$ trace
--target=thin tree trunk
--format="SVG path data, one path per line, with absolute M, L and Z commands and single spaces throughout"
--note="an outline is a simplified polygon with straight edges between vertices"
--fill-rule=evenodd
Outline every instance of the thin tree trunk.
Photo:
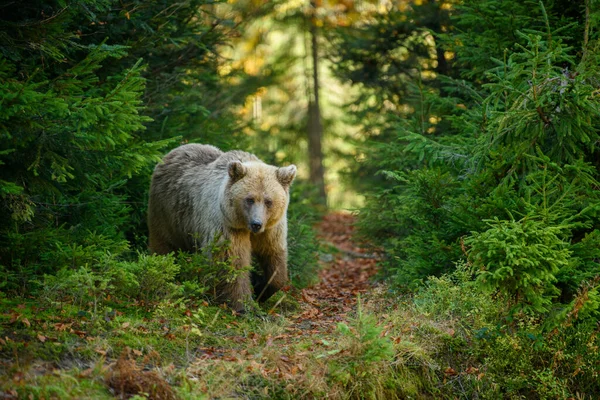
M 309 156 L 310 182 L 317 186 L 320 198 L 326 205 L 326 194 L 324 180 L 324 175 L 322 145 L 323 129 L 321 119 L 319 97 L 318 54 L 317 28 L 315 20 L 316 8 L 315 0 L 311 0 L 311 10 L 314 14 L 310 17 L 309 26 L 309 31 L 311 38 L 311 54 L 313 70 L 312 81 L 313 79 L 312 90 L 312 95 L 309 99 L 308 114 L 308 144 Z

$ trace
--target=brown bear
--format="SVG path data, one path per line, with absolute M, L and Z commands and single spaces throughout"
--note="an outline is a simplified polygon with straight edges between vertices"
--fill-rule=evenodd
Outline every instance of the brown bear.
M 254 287 L 261 300 L 266 300 L 287 283 L 287 209 L 289 202 L 289 188 L 296 175 L 296 167 L 292 165 L 280 168 L 266 164 L 252 154 L 241 151 L 223 152 L 212 145 L 187 144 L 174 149 L 155 167 L 150 188 L 148 211 L 149 245 L 151 251 L 160 254 L 183 250 L 193 252 L 204 248 L 215 240 L 228 241 L 229 245 L 224 257 L 238 270 L 250 265 L 253 255 L 262 271 L 264 279 Z M 217 291 L 220 300 L 225 300 L 236 311 L 243 311 L 245 303 L 252 298 L 251 274 L 245 270 L 229 283 L 224 279 Z

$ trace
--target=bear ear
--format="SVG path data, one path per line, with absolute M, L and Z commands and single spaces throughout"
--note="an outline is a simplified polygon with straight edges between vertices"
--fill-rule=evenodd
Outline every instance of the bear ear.
M 228 164 L 228 173 L 231 179 L 232 183 L 234 183 L 239 180 L 243 178 L 247 173 L 247 170 L 245 166 L 239 161 L 233 161 Z
M 278 168 L 276 172 L 276 175 L 278 180 L 282 185 L 282 186 L 286 187 L 290 185 L 294 179 L 296 175 L 297 169 L 295 165 L 290 165 L 290 166 Z

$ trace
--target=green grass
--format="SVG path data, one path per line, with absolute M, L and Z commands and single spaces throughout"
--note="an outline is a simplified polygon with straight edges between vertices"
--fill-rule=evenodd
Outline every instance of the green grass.
M 363 321 L 359 315 L 353 322 L 332 332 L 313 335 L 292 335 L 287 330 L 300 306 L 287 294 L 279 294 L 254 315 L 234 317 L 228 309 L 200 304 L 195 310 L 178 301 L 166 301 L 157 305 L 151 312 L 133 306 L 121 308 L 128 311 L 111 311 L 92 321 L 71 307 L 39 309 L 34 300 L 2 301 L 4 311 L 18 310 L 23 314 L 15 321 L 3 314 L 1 329 L 3 337 L 13 337 L 2 343 L 0 357 L 13 360 L 3 367 L 0 389 L 6 393 L 17 390 L 19 397 L 49 398 L 53 396 L 61 398 L 111 398 L 105 382 L 107 371 L 115 370 L 115 360 L 125 356 L 136 374 L 144 368 L 157 372 L 181 398 L 205 398 L 247 396 L 255 398 L 276 398 L 328 396 L 335 398 L 354 397 L 364 389 L 378 395 L 394 389 L 393 344 L 387 337 L 371 344 L 370 339 L 377 339 L 381 329 L 373 316 Z M 382 342 L 388 345 L 383 355 L 374 354 L 368 349 L 377 349 Z M 391 371 L 380 378 L 376 378 L 375 371 Z M 359 327 L 365 331 L 357 336 L 352 332 Z M 352 376 L 341 374 L 349 365 Z M 278 302 L 277 313 L 269 313 Z M 36 372 L 37 365 L 47 365 Z
M 537 320 L 520 317 L 506 318 L 509 305 L 504 299 L 481 291 L 460 267 L 453 275 L 430 279 L 425 287 L 416 294 L 398 296 L 383 285 L 376 287 L 359 301 L 359 307 L 347 320 L 316 332 L 297 330 L 301 323 L 298 319 L 304 309 L 293 293 L 280 293 L 249 315 L 235 317 L 229 309 L 194 300 L 166 299 L 151 305 L 112 301 L 94 316 L 71 305 L 47 306 L 34 299 L 2 299 L 0 318 L 0 393 L 25 398 L 113 398 L 121 386 L 130 388 L 129 395 L 134 393 L 136 381 L 151 399 L 161 390 L 182 399 L 223 398 L 287 399 L 292 398 L 369 399 L 417 398 L 562 398 L 578 396 L 583 399 L 597 398 L 599 368 L 597 325 L 583 321 L 571 321 L 556 332 L 543 333 Z
M 5 395 L 10 395 L 16 398 L 47 399 L 76 399 L 91 398 L 100 400 L 114 398 L 103 381 L 101 368 L 82 370 L 76 367 L 69 369 L 54 369 L 49 365 L 45 365 L 40 362 L 16 369 L 12 369 L 3 374 L 1 389 Z

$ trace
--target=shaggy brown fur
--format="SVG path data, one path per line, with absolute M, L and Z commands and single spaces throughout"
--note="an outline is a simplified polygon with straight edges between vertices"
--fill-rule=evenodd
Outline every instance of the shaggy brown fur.
M 260 300 L 265 300 L 286 284 L 288 279 L 287 264 L 287 209 L 289 201 L 289 188 L 296 174 L 295 165 L 278 168 L 264 163 L 252 154 L 240 151 L 223 152 L 213 146 L 194 144 L 188 144 L 172 150 L 154 170 L 150 191 L 148 218 L 150 250 L 162 255 L 174 251 L 197 251 L 207 246 L 217 237 L 230 243 L 226 256 L 238 270 L 250 265 L 253 254 L 263 271 L 266 281 L 255 289 L 263 294 Z M 241 311 L 244 303 L 251 298 L 252 292 L 249 273 L 243 272 L 232 282 L 222 284 L 218 294 L 236 310 Z

